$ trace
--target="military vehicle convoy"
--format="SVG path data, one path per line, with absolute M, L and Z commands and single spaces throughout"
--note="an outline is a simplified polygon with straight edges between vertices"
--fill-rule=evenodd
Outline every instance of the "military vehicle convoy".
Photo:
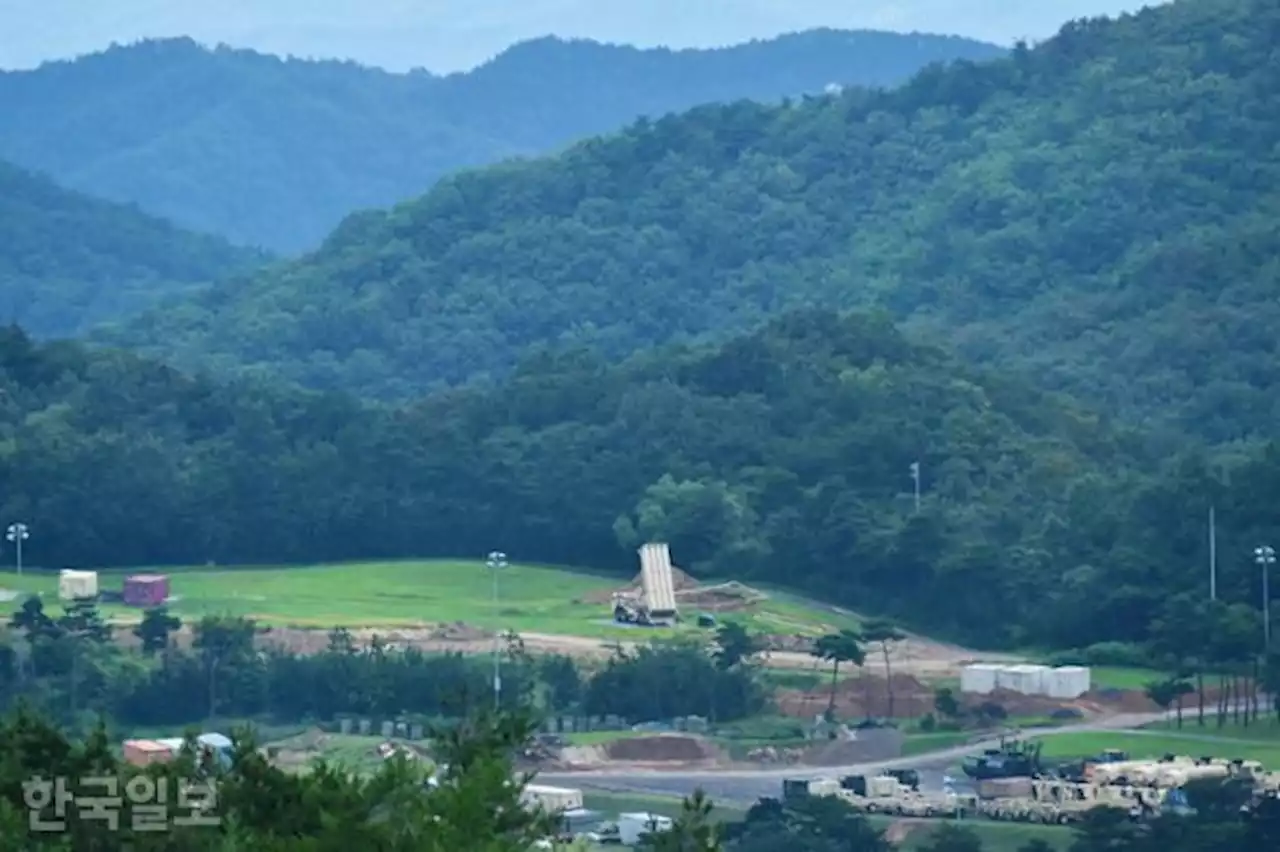
M 965 775 L 974 780 L 1021 777 L 1032 777 L 1042 774 L 1041 747 L 1039 743 L 1029 744 L 1015 739 L 1002 741 L 999 748 L 985 750 L 982 755 L 966 759 L 961 767 Z
M 978 779 L 974 793 L 922 792 L 915 772 L 888 772 L 873 776 L 847 776 L 840 779 L 784 780 L 783 801 L 791 801 L 802 796 L 837 796 L 862 813 L 925 818 L 980 818 L 1001 821 L 1053 824 L 1067 824 L 1079 820 L 1092 809 L 1104 807 L 1125 810 L 1133 820 L 1145 820 L 1170 810 L 1185 810 L 1188 806 L 1183 787 L 1190 782 L 1218 779 L 1246 781 L 1252 785 L 1256 799 L 1280 796 L 1280 773 L 1267 771 L 1258 761 L 1168 755 L 1156 760 L 1120 760 L 1116 754 L 1111 760 L 1087 764 L 1087 780 L 1050 776 L 994 777 Z

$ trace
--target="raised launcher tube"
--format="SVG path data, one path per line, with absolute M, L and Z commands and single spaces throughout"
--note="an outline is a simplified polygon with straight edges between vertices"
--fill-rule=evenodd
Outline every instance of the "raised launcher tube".
M 664 543 L 646 543 L 639 550 L 641 566 L 642 595 L 650 618 L 658 621 L 673 620 L 678 618 L 671 559 L 668 545 Z

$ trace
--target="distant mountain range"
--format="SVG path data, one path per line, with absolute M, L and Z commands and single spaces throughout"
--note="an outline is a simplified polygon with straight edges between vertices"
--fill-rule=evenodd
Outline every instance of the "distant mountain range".
M 620 128 L 640 115 L 654 118 L 700 104 L 748 98 L 767 101 L 821 91 L 832 83 L 878 86 L 898 84 L 932 62 L 993 59 L 1004 51 L 993 45 L 953 37 L 821 30 L 717 50 L 691 51 L 649 50 L 547 38 L 516 45 L 470 73 L 439 77 L 426 73 L 394 74 L 349 63 L 288 61 L 246 50 L 206 49 L 187 39 L 145 42 L 27 71 L 0 74 L 0 157 L 48 174 L 67 187 L 140 207 L 190 228 L 222 235 L 234 242 L 290 253 L 312 248 L 347 214 L 361 209 L 387 206 L 422 193 L 443 175 L 460 168 L 549 151 L 585 137 Z
M 145 38 L 191 36 L 205 45 L 230 44 L 278 55 L 349 59 L 393 70 L 424 68 L 442 72 L 469 69 L 486 61 L 511 44 L 549 34 L 650 47 L 716 47 L 817 28 L 944 32 L 1009 45 L 1017 38 L 1038 39 L 1052 35 L 1068 19 L 1135 11 L 1145 0 L 708 0 L 411 0 L 227 0 L 214 4 L 190 0 L 0 0 L 0 21 L 4 21 L 7 37 L 0 41 L 0 68 L 33 67 L 44 60 L 88 54 L 112 42 L 129 43 Z
M 1280 239 L 1280 114 L 1270 107 L 1280 86 L 1273 35 L 1280 30 L 1280 5 L 1271 0 L 1186 0 L 1133 18 L 1077 23 L 1040 45 L 991 62 L 929 69 L 892 91 L 852 90 L 783 107 L 743 102 L 703 107 L 578 144 L 559 156 L 452 176 L 417 201 L 350 219 L 312 256 L 206 289 L 179 309 L 152 314 L 111 338 L 191 366 L 239 363 L 319 387 L 396 397 L 509 370 L 534 346 L 585 344 L 618 358 L 656 344 L 733 333 L 795 306 L 883 309 L 978 362 L 1034 370 L 1039 381 L 1143 424 L 1156 418 L 1223 443 L 1273 431 L 1280 415 L 1280 303 L 1275 298 Z

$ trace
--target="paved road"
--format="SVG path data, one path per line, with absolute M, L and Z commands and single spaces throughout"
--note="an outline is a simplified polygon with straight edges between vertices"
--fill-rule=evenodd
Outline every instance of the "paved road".
M 920 771 L 922 789 L 941 790 L 945 774 L 958 775 L 956 765 L 965 757 L 999 745 L 999 738 L 992 738 L 926 754 L 882 762 L 826 767 L 790 767 L 759 769 L 688 770 L 648 770 L 621 768 L 538 774 L 541 783 L 612 792 L 651 795 L 686 796 L 701 787 L 713 800 L 747 807 L 762 797 L 780 795 L 782 778 L 815 778 L 865 774 L 893 768 L 910 768 Z M 1166 720 L 1172 714 L 1151 713 L 1147 714 L 1125 714 L 1081 724 L 1050 728 L 1023 729 L 1022 736 L 1053 736 L 1076 733 L 1093 733 L 1135 728 Z M 1144 735 L 1161 735 L 1162 731 L 1126 731 Z M 1206 708 L 1206 715 L 1216 714 L 1216 708 Z

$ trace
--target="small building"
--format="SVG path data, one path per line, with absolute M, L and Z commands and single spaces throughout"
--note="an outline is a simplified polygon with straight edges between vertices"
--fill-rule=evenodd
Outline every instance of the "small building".
M 145 766 L 161 762 L 165 762 L 173 758 L 174 752 L 167 746 L 159 742 L 151 740 L 126 740 L 123 745 L 124 758 L 126 762 L 135 766 Z
M 553 787 L 542 785 L 528 784 L 524 789 L 521 796 L 522 802 L 526 807 L 533 808 L 541 807 L 549 813 L 556 814 L 583 809 L 584 805 L 582 791 L 578 789 Z
M 153 607 L 162 605 L 169 597 L 169 579 L 166 575 L 150 574 L 140 574 L 127 577 L 124 582 L 122 597 L 124 603 L 129 606 L 142 607 Z
M 69 569 L 63 569 L 59 574 L 58 595 L 60 600 L 66 601 L 87 600 L 95 599 L 98 595 L 98 573 L 94 571 L 84 571 Z

